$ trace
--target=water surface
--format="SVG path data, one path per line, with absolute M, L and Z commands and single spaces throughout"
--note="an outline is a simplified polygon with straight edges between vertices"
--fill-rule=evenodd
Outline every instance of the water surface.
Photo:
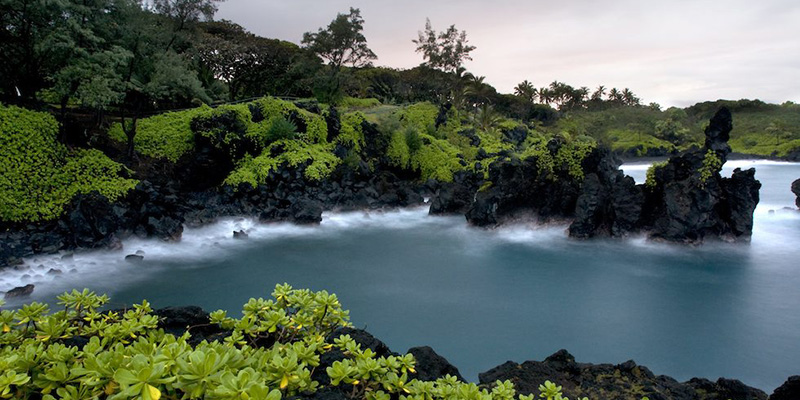
M 320 227 L 299 227 L 287 224 L 258 224 L 248 219 L 230 219 L 198 229 L 187 229 L 180 244 L 127 240 L 124 252 L 78 253 L 70 260 L 48 255 L 26 260 L 31 269 L 0 274 L 0 291 L 26 283 L 37 283 L 33 299 L 51 301 L 55 294 L 77 286 L 110 294 L 116 306 L 147 299 L 157 306 L 196 304 L 207 309 L 239 310 L 250 297 L 268 296 L 276 282 L 337 293 L 356 326 L 365 327 L 399 353 L 413 346 L 429 345 L 459 368 L 468 380 L 477 380 L 477 374 L 506 361 L 540 360 L 561 348 L 567 348 L 579 361 L 619 363 L 630 359 L 682 381 L 694 376 L 735 378 L 770 392 L 790 375 L 800 374 L 800 249 L 800 213 L 782 208 L 795 206 L 789 183 L 800 176 L 800 164 L 731 160 L 722 172 L 729 175 L 732 168 L 755 166 L 763 186 L 751 245 L 715 244 L 693 247 L 649 243 L 643 239 L 577 241 L 568 238 L 564 226 L 512 226 L 490 231 L 468 227 L 463 217 L 428 217 L 426 207 L 383 213 L 326 213 Z M 623 169 L 642 183 L 646 165 L 624 165 Z M 122 258 L 140 249 L 146 254 L 142 264 L 125 263 Z M 251 236 L 246 240 L 232 240 L 232 230 L 245 229 Z M 46 275 L 50 268 L 64 271 L 59 275 Z

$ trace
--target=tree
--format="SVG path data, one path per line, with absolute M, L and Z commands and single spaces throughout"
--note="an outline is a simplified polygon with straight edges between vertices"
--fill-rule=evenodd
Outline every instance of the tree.
M 417 45 L 416 52 L 421 52 L 425 61 L 424 64 L 432 68 L 440 69 L 446 72 L 456 72 L 462 65 L 465 60 L 472 60 L 469 54 L 471 51 L 475 50 L 475 46 L 468 45 L 465 31 L 458 31 L 453 24 L 445 31 L 437 33 L 432 27 L 429 19 L 426 19 L 425 31 L 418 32 L 418 39 L 412 41 Z
M 534 103 L 538 95 L 538 90 L 534 87 L 532 83 L 526 80 L 518 84 L 515 88 L 515 95 L 525 99 L 532 103 Z
M 152 0 L 153 9 L 158 13 L 168 17 L 173 26 L 166 45 L 165 51 L 171 49 L 181 34 L 193 27 L 197 22 L 212 20 L 217 10 L 216 4 L 225 0 Z
M 210 101 L 197 76 L 196 71 L 192 70 L 186 57 L 169 48 L 167 40 L 159 29 L 159 17 L 142 8 L 137 0 L 118 0 L 117 19 L 117 29 L 113 35 L 118 45 L 127 51 L 126 57 L 110 77 L 109 87 L 117 89 L 120 100 L 114 103 L 119 108 L 123 130 L 128 140 L 128 156 L 133 157 L 133 146 L 137 122 L 143 112 L 169 105 L 189 105 L 195 98 L 206 102 Z
M 320 28 L 317 33 L 308 32 L 304 33 L 302 43 L 306 49 L 312 52 L 324 60 L 329 67 L 329 74 L 321 82 L 320 91 L 324 100 L 334 100 L 341 96 L 341 71 L 343 66 L 351 66 L 357 68 L 369 66 L 377 57 L 373 51 L 367 46 L 367 41 L 362 32 L 364 21 L 360 14 L 360 10 L 351 7 L 349 14 L 339 13 L 326 29 Z
M 278 95 L 294 95 L 293 88 L 296 77 L 291 73 L 297 61 L 301 49 L 295 44 L 275 39 L 266 39 L 248 32 L 242 27 L 230 21 L 223 20 L 201 23 L 201 33 L 198 37 L 196 49 L 201 68 L 209 70 L 214 78 L 227 84 L 229 99 L 233 100 L 267 94 Z
M 353 67 L 363 67 L 371 65 L 371 61 L 377 59 L 375 53 L 368 48 L 366 38 L 362 33 L 364 21 L 361 16 L 359 9 L 350 8 L 349 14 L 339 14 L 324 31 L 321 27 L 317 33 L 305 32 L 301 43 L 308 49 L 316 54 L 324 60 L 332 67 L 337 70 L 344 66 L 349 65 Z

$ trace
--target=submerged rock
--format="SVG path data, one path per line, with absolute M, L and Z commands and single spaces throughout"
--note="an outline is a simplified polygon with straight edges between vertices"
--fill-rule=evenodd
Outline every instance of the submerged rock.
M 143 261 L 144 257 L 144 256 L 137 254 L 130 254 L 125 256 L 125 261 L 129 262 L 130 263 L 139 263 Z
M 244 230 L 241 230 L 237 231 L 233 231 L 233 238 L 236 239 L 245 239 L 249 237 L 249 236 Z

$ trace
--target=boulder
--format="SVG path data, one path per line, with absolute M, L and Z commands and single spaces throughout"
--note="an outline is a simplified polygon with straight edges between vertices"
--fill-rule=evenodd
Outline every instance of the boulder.
M 427 346 L 409 348 L 407 353 L 412 354 L 416 361 L 415 367 L 416 373 L 410 374 L 409 379 L 416 379 L 426 381 L 434 381 L 447 375 L 455 376 L 459 381 L 466 381 L 459 372 L 457 368 L 450 363 L 443 357 L 435 352 L 431 347 Z
M 70 247 L 93 248 L 106 247 L 113 242 L 115 233 L 120 227 L 120 221 L 108 199 L 97 192 L 92 192 L 87 194 L 78 194 L 74 197 L 66 208 L 66 212 L 60 222 L 60 227 L 65 231 Z
M 478 174 L 470 173 L 465 171 L 461 171 L 454 174 L 453 182 L 443 183 L 439 186 L 430 202 L 429 214 L 433 215 L 452 214 L 464 214 L 469 210 L 473 201 L 480 182 L 483 178 Z
M 306 199 L 301 199 L 292 204 L 290 212 L 292 221 L 299 224 L 318 224 L 321 222 L 323 209 L 322 204 L 318 201 Z
M 135 254 L 130 254 L 125 256 L 125 261 L 132 263 L 139 263 L 143 261 L 144 257 L 143 255 Z
M 795 194 L 796 198 L 795 203 L 798 208 L 800 208 L 800 179 L 796 179 L 798 180 L 793 181 L 791 187 L 791 191 Z
M 7 299 L 27 297 L 31 295 L 35 287 L 33 284 L 28 284 L 21 287 L 16 287 L 12 289 L 5 293 L 4 298 Z
M 787 381 L 777 388 L 775 390 L 769 398 L 771 400 L 795 400 L 800 399 L 800 375 L 796 375 L 788 378 Z

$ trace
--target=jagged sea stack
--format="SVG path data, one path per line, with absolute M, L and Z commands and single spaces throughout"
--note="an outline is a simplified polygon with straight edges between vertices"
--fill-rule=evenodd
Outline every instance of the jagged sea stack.
M 732 126 L 732 117 L 728 108 L 721 108 L 712 118 L 705 132 L 706 138 L 704 147 L 670 158 L 666 164 L 655 168 L 645 190 L 645 202 L 643 208 L 642 222 L 645 229 L 649 230 L 651 238 L 684 243 L 700 243 L 707 239 L 716 238 L 729 241 L 750 241 L 753 224 L 753 212 L 759 200 L 760 182 L 754 178 L 755 169 L 742 170 L 737 168 L 730 178 L 722 178 L 719 173 L 732 149 L 727 144 Z
M 800 179 L 798 179 L 792 182 L 791 188 L 792 192 L 797 196 L 795 203 L 798 208 L 800 208 Z

